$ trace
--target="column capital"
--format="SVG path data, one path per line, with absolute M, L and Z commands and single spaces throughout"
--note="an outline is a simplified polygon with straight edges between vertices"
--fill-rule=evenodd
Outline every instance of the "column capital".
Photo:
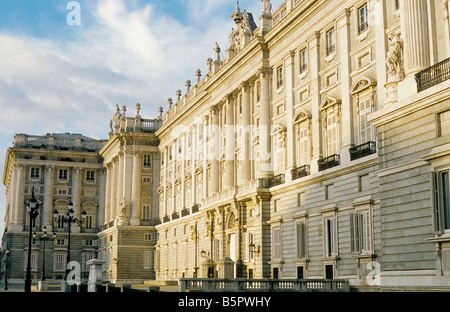
M 270 79 L 272 74 L 273 68 L 267 65 L 262 65 L 258 70 L 261 77 L 261 79 Z
M 242 92 L 249 92 L 250 90 L 250 83 L 248 81 L 244 81 L 240 83 L 240 87 L 242 90 Z
M 217 115 L 219 111 L 219 106 L 218 104 L 214 104 L 210 106 L 209 110 L 212 116 L 213 115 Z

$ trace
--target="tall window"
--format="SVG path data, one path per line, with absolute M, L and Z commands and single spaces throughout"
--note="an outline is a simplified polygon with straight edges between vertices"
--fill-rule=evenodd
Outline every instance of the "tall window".
M 149 169 L 147 168 L 151 168 L 151 165 L 152 159 L 151 155 L 143 155 L 143 167 Z
M 54 271 L 59 271 L 59 272 L 67 270 L 66 269 L 66 253 L 55 253 L 54 256 Z
M 306 72 L 308 68 L 307 54 L 306 49 L 302 49 L 299 54 L 299 69 L 300 73 Z
M 245 232 L 244 235 L 243 239 L 244 241 L 244 262 L 249 262 L 254 259 L 254 256 L 250 249 L 250 244 L 251 246 L 254 242 L 254 237 L 253 233 L 247 232 Z
M 87 215 L 86 218 L 84 227 L 86 228 L 84 229 L 92 229 L 94 225 L 93 222 L 93 216 L 91 215 Z
M 309 164 L 310 157 L 309 148 L 309 129 L 308 124 L 307 122 L 303 122 L 299 127 L 299 154 L 300 158 L 299 165 L 304 165 Z
M 59 169 L 58 172 L 58 179 L 61 181 L 67 181 L 68 179 L 68 170 L 66 169 Z
M 86 182 L 95 182 L 95 171 L 91 170 L 86 170 Z
M 337 119 L 336 112 L 332 112 L 328 113 L 326 117 L 326 152 L 327 156 L 331 156 L 332 155 L 337 154 Z
M 298 222 L 300 223 L 296 223 L 296 255 L 297 259 L 301 259 L 306 257 L 306 241 L 307 243 L 306 236 L 306 227 L 305 222 Z
M 279 174 L 283 173 L 285 168 L 284 158 L 285 156 L 284 139 L 281 133 L 276 136 L 276 142 L 275 140 L 276 148 L 276 173 Z
M 327 48 L 327 55 L 329 55 L 335 52 L 336 50 L 336 38 L 335 29 L 333 28 L 326 32 Z
M 438 135 L 441 136 L 443 136 L 450 135 L 450 110 L 444 112 L 442 112 L 438 114 L 438 120 L 439 124 L 438 127 L 439 131 Z
M 153 261 L 153 252 L 151 251 L 144 251 L 144 260 L 143 265 L 144 269 L 150 269 L 152 265 Z
M 282 87 L 284 83 L 283 76 L 283 66 L 279 66 L 277 69 L 277 88 L 281 88 Z
M 328 257 L 332 257 L 338 255 L 338 237 L 337 218 L 335 217 L 329 217 L 324 220 L 324 228 L 325 226 L 324 236 L 325 250 L 324 248 L 325 256 Z
M 30 170 L 30 178 L 33 179 L 39 179 L 40 177 L 40 168 L 38 167 L 31 167 Z
M 360 100 L 358 104 L 359 106 L 359 126 L 360 144 L 363 144 L 373 140 L 373 130 L 372 126 L 368 121 L 368 116 L 372 113 L 371 102 L 370 98 L 365 98 L 367 99 Z
M 358 9 L 358 31 L 360 34 L 367 30 L 368 30 L 368 5 L 366 4 Z
M 272 246 L 273 256 L 273 260 L 280 260 L 282 256 L 281 253 L 281 232 L 280 227 L 276 227 L 278 228 L 273 228 L 272 233 Z
M 445 170 L 438 172 L 432 173 L 433 198 L 432 202 L 433 210 L 433 229 L 435 234 L 443 234 L 446 230 L 450 230 L 450 181 L 449 176 L 450 170 Z
M 363 254 L 367 254 L 372 252 L 372 242 L 371 223 L 370 210 L 356 212 L 350 214 L 351 252 Z

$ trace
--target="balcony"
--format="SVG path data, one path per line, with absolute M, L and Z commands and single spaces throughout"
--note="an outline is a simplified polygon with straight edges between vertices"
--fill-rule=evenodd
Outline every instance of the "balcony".
M 318 161 L 318 167 L 319 171 L 325 170 L 339 165 L 340 163 L 340 156 L 339 154 L 335 154 L 324 158 L 320 158 Z
M 298 167 L 296 168 L 291 170 L 292 178 L 292 180 L 298 179 L 302 177 L 304 177 L 310 174 L 310 166 L 308 165 L 304 165 L 300 167 Z
M 189 215 L 190 213 L 189 209 L 185 208 L 184 207 L 181 211 L 181 217 L 183 217 Z
M 450 57 L 416 74 L 415 77 L 417 83 L 418 91 L 419 92 L 423 91 L 444 81 L 450 79 Z
M 366 143 L 353 147 L 351 147 L 349 151 L 350 153 L 350 157 L 351 161 L 376 153 L 376 143 L 374 142 L 366 142 Z
M 171 215 L 171 219 L 174 220 L 179 218 L 179 216 L 178 212 L 173 212 Z
M 191 213 L 195 213 L 199 211 L 199 206 L 197 203 L 195 206 L 194 204 L 191 208 Z
M 272 187 L 283 184 L 285 181 L 285 176 L 284 174 L 281 174 L 268 178 L 268 184 L 269 188 Z

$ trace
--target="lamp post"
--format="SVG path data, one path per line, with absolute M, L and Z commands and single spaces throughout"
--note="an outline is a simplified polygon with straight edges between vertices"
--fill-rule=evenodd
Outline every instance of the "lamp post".
M 197 256 L 198 250 L 198 236 L 197 225 L 197 221 L 195 221 L 195 226 L 192 226 L 191 224 L 191 237 L 195 238 L 194 239 L 195 246 L 194 265 L 194 270 L 193 277 L 196 278 L 198 277 L 198 266 L 197 262 L 198 254 Z
M 39 204 L 36 199 L 34 193 L 34 186 L 32 189 L 32 196 L 28 204 L 27 205 L 27 211 L 30 217 L 29 222 L 29 230 L 28 253 L 27 266 L 26 273 L 25 288 L 25 292 L 31 292 L 31 258 L 32 236 L 32 228 L 35 220 L 38 215 Z
M 3 246 L 1 251 L 4 251 L 5 256 L 5 265 L 4 282 L 4 290 L 8 290 L 7 276 L 8 268 L 8 258 L 10 251 L 7 249 L 5 249 L 3 250 Z
M 43 227 L 43 232 L 40 237 L 39 236 L 38 238 L 36 233 L 33 234 L 33 238 L 34 240 L 39 239 L 37 240 L 43 241 L 43 257 L 42 270 L 42 274 L 41 281 L 45 281 L 45 245 L 46 241 L 52 241 L 56 239 L 56 234 L 54 231 L 52 237 L 48 237 L 48 235 L 46 231 L 46 226 Z
M 59 221 L 63 223 L 67 223 L 68 225 L 68 246 L 67 250 L 66 273 L 65 277 L 66 279 L 69 273 L 70 273 L 70 268 L 69 270 L 68 265 L 70 262 L 70 250 L 71 232 L 71 228 L 72 224 L 79 224 L 81 227 L 84 222 L 85 222 L 87 213 L 83 210 L 81 214 L 81 220 L 78 219 L 74 217 L 73 203 L 69 200 L 68 206 L 68 210 L 66 214 L 66 215 L 60 217 Z M 59 215 L 57 210 L 56 208 L 53 212 L 53 216 L 56 223 L 58 220 Z

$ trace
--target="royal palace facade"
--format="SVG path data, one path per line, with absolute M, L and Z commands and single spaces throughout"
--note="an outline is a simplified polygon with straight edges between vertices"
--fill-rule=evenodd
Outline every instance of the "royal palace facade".
M 207 73 L 196 72 L 195 82 L 185 81 L 185 93 L 179 90 L 167 102 L 168 110 L 154 119 L 141 119 L 137 105 L 135 117 L 125 117 L 125 108 L 119 109 L 111 122 L 109 140 L 95 142 L 98 146 L 68 163 L 63 160 L 41 145 L 31 158 L 19 153 L 17 141 L 25 134 L 16 136 L 14 147 L 8 151 L 3 182 L 7 187 L 6 240 L 10 259 L 15 254 L 22 267 L 16 269 L 16 276 L 23 276 L 26 246 L 13 241 L 25 241 L 27 227 L 24 206 L 35 184 L 45 213 L 61 206 L 71 197 L 78 213 L 84 207 L 93 224 L 90 232 L 82 226 L 79 231 L 79 261 L 94 257 L 104 260 L 104 279 L 117 282 L 146 280 L 175 281 L 184 277 L 311 279 L 347 279 L 355 287 L 397 289 L 450 288 L 450 202 L 449 198 L 450 142 L 450 38 L 448 1 L 418 0 L 287 0 L 273 11 L 269 0 L 264 0 L 257 17 L 238 6 L 231 15 L 234 23 L 223 58 L 217 42 L 214 57 L 207 60 Z M 59 168 L 70 167 L 67 194 L 59 196 Z M 56 227 L 44 213 L 36 226 Z M 38 181 L 32 178 L 33 166 L 41 168 L 42 175 Z M 35 249 L 36 265 L 41 251 L 38 244 Z M 96 181 L 90 181 L 92 170 Z

